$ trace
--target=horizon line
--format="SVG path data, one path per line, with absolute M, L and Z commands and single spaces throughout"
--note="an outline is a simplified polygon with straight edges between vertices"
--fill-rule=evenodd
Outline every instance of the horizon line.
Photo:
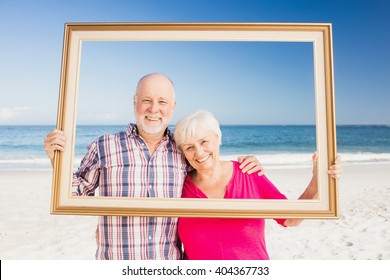
M 254 124 L 250 123 L 246 124 L 245 123 L 241 124 L 223 123 L 220 123 L 221 126 L 314 126 L 317 124 L 306 124 L 308 123 L 296 124 L 292 123 L 292 124 L 285 123 L 285 124 L 280 123 L 268 124 Z M 336 124 L 336 126 L 348 126 L 346 125 L 353 126 L 390 126 L 390 122 L 389 124 L 373 123 L 344 123 L 340 124 Z M 56 124 L 0 124 L 0 127 L 11 126 L 56 126 Z M 104 124 L 78 124 L 76 125 L 85 126 L 126 126 L 130 123 L 107 124 L 102 123 Z M 170 124 L 167 126 L 175 126 L 175 124 Z

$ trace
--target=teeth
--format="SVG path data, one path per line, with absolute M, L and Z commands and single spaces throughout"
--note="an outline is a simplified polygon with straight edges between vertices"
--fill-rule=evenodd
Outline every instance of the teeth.
M 205 161 L 209 158 L 209 155 L 206 156 L 197 160 L 200 164 L 201 163 Z
M 155 121 L 157 121 L 161 118 L 155 117 L 147 117 L 148 120 Z

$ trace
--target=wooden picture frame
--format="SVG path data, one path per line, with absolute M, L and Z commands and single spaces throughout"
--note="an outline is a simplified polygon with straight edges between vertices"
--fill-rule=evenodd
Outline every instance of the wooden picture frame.
M 274 218 L 290 217 L 303 218 L 338 218 L 338 199 L 337 182 L 328 175 L 327 170 L 336 157 L 336 135 L 331 24 L 269 23 L 66 23 L 65 28 L 58 112 L 57 128 L 64 131 L 69 136 L 65 153 L 56 152 L 54 161 L 51 212 L 53 214 L 92 215 L 144 216 L 203 217 L 225 217 L 244 218 L 251 217 Z M 77 101 L 81 53 L 82 46 L 85 41 L 249 41 L 272 42 L 309 42 L 313 44 L 314 62 L 316 133 L 316 144 L 319 155 L 318 170 L 319 198 L 315 200 L 265 200 L 181 199 L 86 197 L 71 196 L 72 168 L 74 155 Z

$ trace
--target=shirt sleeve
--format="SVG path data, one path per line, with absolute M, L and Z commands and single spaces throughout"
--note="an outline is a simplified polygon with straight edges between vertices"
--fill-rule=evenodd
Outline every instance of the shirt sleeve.
M 99 184 L 100 170 L 100 162 L 97 141 L 94 141 L 88 148 L 88 152 L 82 160 L 80 165 L 77 171 L 73 174 L 72 185 L 72 196 L 94 196 L 95 191 Z
M 267 199 L 287 199 L 287 197 L 279 191 L 275 185 L 264 175 L 263 176 L 259 176 L 256 178 L 260 181 L 262 181 L 258 184 L 264 186 L 262 189 L 263 196 Z M 286 219 L 279 219 L 275 218 L 274 220 L 279 224 L 285 227 L 284 223 Z
M 267 175 L 263 175 L 261 176 L 257 176 L 258 185 L 263 186 L 261 191 L 264 198 L 267 199 L 287 199 L 287 197 L 279 191 L 275 185 L 265 176 Z

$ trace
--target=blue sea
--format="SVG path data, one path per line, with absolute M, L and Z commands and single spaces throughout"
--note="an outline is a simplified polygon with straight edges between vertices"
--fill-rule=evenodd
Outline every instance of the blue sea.
M 315 126 L 311 125 L 221 125 L 222 135 L 221 157 L 234 159 L 239 155 L 256 155 L 266 168 L 288 168 L 307 167 L 311 165 L 311 156 L 315 149 Z M 0 170 L 50 170 L 51 168 L 43 147 L 43 139 L 55 126 L 0 126 Z M 390 163 L 390 126 L 384 125 L 343 125 L 337 127 L 337 149 L 344 162 L 356 163 L 379 162 Z M 89 143 L 99 136 L 108 133 L 113 133 L 125 129 L 126 125 L 87 125 L 77 127 L 76 133 L 75 166 L 77 166 L 87 150 Z M 172 131 L 175 127 L 169 127 Z

